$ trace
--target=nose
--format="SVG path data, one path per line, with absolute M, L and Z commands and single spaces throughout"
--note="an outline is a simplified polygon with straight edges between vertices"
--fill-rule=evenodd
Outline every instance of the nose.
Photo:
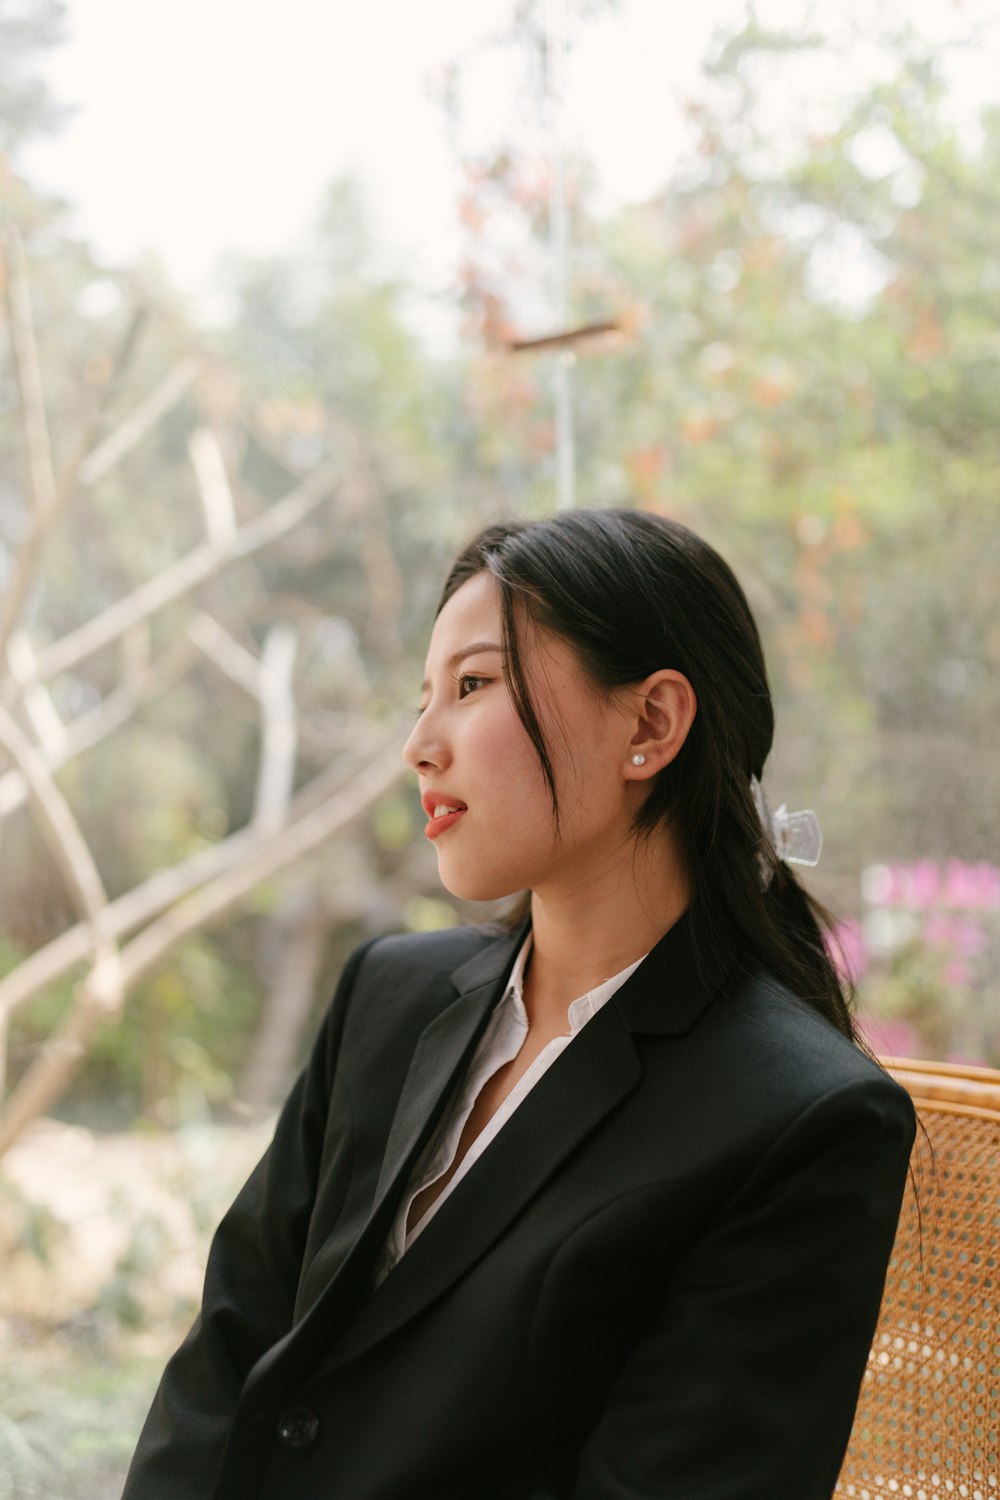
M 403 746 L 402 757 L 405 764 L 419 775 L 440 769 L 447 763 L 448 754 L 429 707 L 422 713 Z

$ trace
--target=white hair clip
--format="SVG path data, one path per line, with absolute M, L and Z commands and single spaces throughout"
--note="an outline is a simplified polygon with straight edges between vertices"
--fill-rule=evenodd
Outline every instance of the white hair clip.
M 751 776 L 750 789 L 763 832 L 772 846 L 778 859 L 791 864 L 814 866 L 818 863 L 822 848 L 822 834 L 817 814 L 811 810 L 789 812 L 783 804 L 773 813 L 757 776 Z M 764 889 L 769 882 L 772 872 L 765 857 L 758 856 Z

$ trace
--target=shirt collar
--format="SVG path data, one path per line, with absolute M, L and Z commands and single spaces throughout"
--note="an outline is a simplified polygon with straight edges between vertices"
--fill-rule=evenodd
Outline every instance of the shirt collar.
M 575 1035 L 612 997 L 638 967 L 647 955 L 643 955 L 635 962 L 573 1001 L 568 1008 L 567 1017 L 571 1036 Z M 532 935 L 530 928 L 516 956 L 502 1003 L 509 1002 L 517 1014 L 527 1022 L 523 999 L 523 981 L 532 946 Z

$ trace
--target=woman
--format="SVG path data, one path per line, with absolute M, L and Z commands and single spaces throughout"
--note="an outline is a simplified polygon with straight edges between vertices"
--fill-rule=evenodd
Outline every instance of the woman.
M 128 1500 L 761 1500 L 829 1500 L 847 1441 L 897 1219 L 914 1127 L 909 1099 L 860 1049 L 811 904 L 761 824 L 759 782 L 772 739 L 772 710 L 759 638 L 743 593 L 725 562 L 684 526 L 640 512 L 607 509 L 489 527 L 462 552 L 448 577 L 431 639 L 419 716 L 404 753 L 418 779 L 443 882 L 455 896 L 475 900 L 530 893 L 513 925 L 376 939 L 351 956 L 307 1067 L 280 1116 L 273 1144 L 221 1225 L 211 1251 L 201 1318 L 166 1370 L 125 1487 Z

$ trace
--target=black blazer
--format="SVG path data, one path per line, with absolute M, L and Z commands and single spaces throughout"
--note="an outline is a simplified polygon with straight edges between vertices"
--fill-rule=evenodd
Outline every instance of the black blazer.
M 351 956 L 310 1058 L 279 1118 L 273 1143 L 219 1228 L 210 1253 L 201 1317 L 167 1368 L 134 1457 L 123 1500 L 725 1500 L 829 1500 L 845 1449 L 897 1220 L 915 1122 L 907 1094 L 806 1005 L 730 952 L 696 965 L 684 917 L 544 1075 L 382 1284 L 372 1292 L 372 1269 L 413 1165 L 471 1054 L 524 936 L 472 928 L 375 940 Z

